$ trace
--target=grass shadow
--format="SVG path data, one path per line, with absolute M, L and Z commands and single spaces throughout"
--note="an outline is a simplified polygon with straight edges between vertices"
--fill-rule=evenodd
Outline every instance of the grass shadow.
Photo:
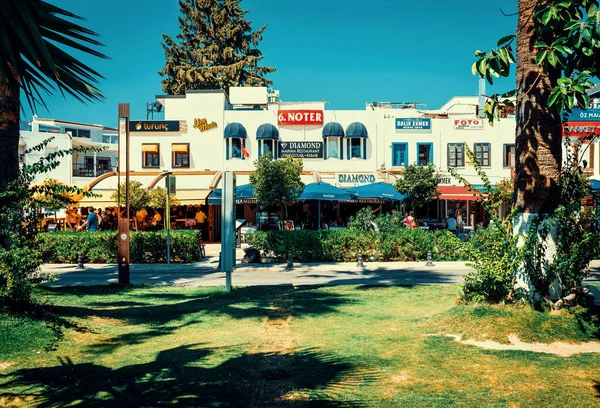
M 306 350 L 288 354 L 268 353 L 244 353 L 228 359 L 215 366 L 206 363 L 206 357 L 222 351 L 235 355 L 235 350 L 214 350 L 195 343 L 161 351 L 153 361 L 113 368 L 91 363 L 75 363 L 69 359 L 59 359 L 59 364 L 51 367 L 31 368 L 23 369 L 1 376 L 4 391 L 0 396 L 4 401 L 29 400 L 40 406 L 67 406 L 94 407 L 117 406 L 160 406 L 169 405 L 203 407 L 356 407 L 365 405 L 349 401 L 336 402 L 332 399 L 339 395 L 341 400 L 356 383 L 344 381 L 350 376 L 356 381 L 368 383 L 375 380 L 374 375 L 336 357 L 313 350 Z M 10 393 L 5 390 L 24 390 L 20 392 Z M 333 389 L 333 394 L 326 390 L 327 386 Z

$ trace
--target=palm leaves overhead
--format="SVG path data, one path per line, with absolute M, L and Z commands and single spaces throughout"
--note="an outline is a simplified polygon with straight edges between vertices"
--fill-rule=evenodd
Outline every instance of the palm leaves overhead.
M 223 89 L 227 91 L 232 86 L 263 86 L 273 84 L 265 76 L 274 71 L 275 67 L 261 66 L 257 65 L 263 58 L 261 51 L 257 48 L 266 25 L 253 32 L 251 28 L 251 22 L 245 19 L 246 11 L 240 8 L 240 0 L 180 0 L 181 17 L 179 19 L 181 31 L 175 39 L 164 34 L 165 68 L 158 73 L 162 76 L 163 91 L 169 94 L 183 94 L 186 90 L 203 89 Z
M 69 94 L 82 102 L 101 100 L 103 96 L 96 86 L 98 78 L 103 78 L 100 74 L 85 64 L 65 50 L 75 50 L 101 58 L 108 58 L 89 46 L 103 46 L 93 38 L 99 35 L 67 19 L 81 19 L 81 17 L 41 0 L 1 0 L 0 11 L 0 81 L 8 85 L 17 83 L 25 95 L 32 109 L 39 103 L 44 104 L 40 90 L 47 94 L 53 94 L 56 88 L 64 95 Z

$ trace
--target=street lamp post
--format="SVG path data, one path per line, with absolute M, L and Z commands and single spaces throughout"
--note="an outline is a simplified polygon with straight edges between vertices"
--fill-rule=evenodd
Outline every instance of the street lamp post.
M 170 218 L 170 196 L 172 187 L 171 184 L 171 179 L 172 171 L 164 171 L 163 174 L 165 175 L 166 185 L 166 195 L 165 218 L 165 227 L 167 235 L 167 263 L 169 268 L 171 263 L 170 257 L 171 259 L 171 233 L 170 235 L 171 230 L 170 225 L 171 227 Z
M 126 178 L 125 195 L 126 217 L 124 220 L 121 216 L 120 205 L 118 213 L 118 280 L 119 284 L 130 284 L 130 266 L 129 235 L 129 220 L 130 216 L 129 209 L 129 186 L 130 164 L 129 158 L 130 154 L 130 133 L 129 129 L 130 113 L 130 104 L 119 103 L 118 108 L 119 112 L 118 116 L 118 139 L 119 143 L 118 156 L 118 182 L 120 185 L 121 162 L 121 121 L 125 118 L 125 170 Z M 118 200 L 120 204 L 120 194 Z

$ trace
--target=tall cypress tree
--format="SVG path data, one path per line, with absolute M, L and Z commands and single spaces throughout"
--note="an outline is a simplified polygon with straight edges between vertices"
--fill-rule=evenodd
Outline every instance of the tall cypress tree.
M 266 25 L 252 33 L 251 22 L 245 19 L 246 10 L 240 8 L 240 0 L 179 0 L 181 15 L 179 19 L 181 32 L 177 35 L 176 40 L 167 35 L 163 35 L 166 64 L 164 69 L 158 73 L 162 76 L 163 91 L 169 94 L 183 94 L 186 90 L 209 89 L 224 89 L 227 93 L 230 86 L 262 86 L 271 85 L 272 81 L 265 78 L 266 74 L 276 71 L 274 67 L 258 66 L 263 57 L 261 51 L 257 48 Z

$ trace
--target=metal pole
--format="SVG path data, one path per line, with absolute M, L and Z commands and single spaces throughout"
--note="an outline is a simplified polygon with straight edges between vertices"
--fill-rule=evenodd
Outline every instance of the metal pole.
M 122 162 L 120 157 L 121 153 L 120 147 L 121 131 L 120 132 L 121 119 L 125 118 L 125 142 L 126 166 L 125 170 L 126 174 L 126 196 L 127 218 L 123 219 L 120 215 L 120 205 L 121 201 L 119 196 L 118 235 L 119 235 L 118 256 L 118 280 L 119 284 L 130 284 L 130 262 L 129 239 L 129 167 L 130 163 L 129 158 L 130 149 L 129 142 L 129 128 L 130 104 L 119 104 L 119 129 L 118 133 L 119 145 L 119 182 L 120 180 L 121 166 Z
M 167 240 L 167 261 L 168 267 L 170 267 L 171 261 L 171 236 L 170 231 L 171 233 L 170 212 L 170 174 L 167 174 L 166 179 L 166 201 L 165 218 L 166 222 Z
M 318 200 L 318 230 L 322 229 L 321 228 L 321 200 Z

